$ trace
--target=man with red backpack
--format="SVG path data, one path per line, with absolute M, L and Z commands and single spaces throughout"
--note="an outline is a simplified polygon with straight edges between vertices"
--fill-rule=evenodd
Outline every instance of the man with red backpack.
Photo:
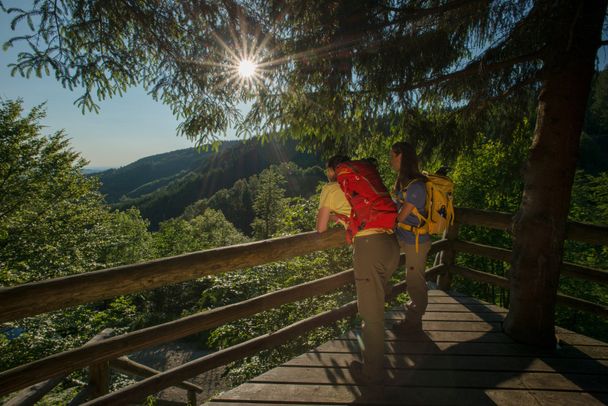
M 397 209 L 374 164 L 369 160 L 352 161 L 346 157 L 338 155 L 331 158 L 327 164 L 327 176 L 330 182 L 322 189 L 317 222 L 317 231 L 324 232 L 332 216 L 346 226 L 348 242 L 354 245 L 353 257 L 358 309 L 362 319 L 362 363 L 355 361 L 350 365 L 350 371 L 354 378 L 365 383 L 378 384 L 383 381 L 384 343 L 384 310 L 385 296 L 389 279 L 398 266 L 400 252 L 399 245 L 393 231 L 397 214 Z M 345 202 L 350 206 L 350 214 L 345 208 Z

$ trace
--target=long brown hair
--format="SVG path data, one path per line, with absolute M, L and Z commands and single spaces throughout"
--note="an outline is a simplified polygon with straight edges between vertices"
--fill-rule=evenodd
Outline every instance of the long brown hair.
M 401 154 L 400 168 L 397 180 L 395 186 L 396 191 L 400 190 L 405 187 L 411 182 L 416 179 L 420 179 L 426 183 L 427 179 L 421 172 L 419 168 L 419 161 L 413 146 L 407 142 L 397 142 L 390 147 L 394 153 L 398 155 Z

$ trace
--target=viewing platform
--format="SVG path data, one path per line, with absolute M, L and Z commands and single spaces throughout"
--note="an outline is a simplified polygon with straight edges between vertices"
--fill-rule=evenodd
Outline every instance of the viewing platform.
M 423 321 L 423 331 L 396 337 L 390 329 L 394 321 L 404 316 L 400 309 L 387 312 L 387 338 L 386 379 L 382 387 L 356 385 L 347 368 L 350 361 L 360 359 L 357 330 L 327 342 L 209 401 L 210 405 L 331 404 L 406 405 L 410 404 L 439 405 L 531 404 L 572 405 L 608 404 L 608 344 L 557 327 L 559 346 L 554 349 L 541 349 L 516 343 L 502 332 L 501 323 L 508 310 L 451 291 L 451 280 L 455 277 L 509 290 L 510 282 L 507 276 L 467 267 L 460 259 L 463 254 L 508 263 L 512 250 L 468 241 L 458 229 L 471 226 L 504 231 L 510 230 L 512 215 L 457 207 L 455 223 L 444 237 L 432 243 L 425 274 L 428 281 L 441 290 L 431 290 L 429 307 Z M 351 295 L 329 309 L 264 333 L 166 370 L 156 370 L 130 359 L 131 354 L 171 342 L 298 301 L 311 299 L 352 286 L 355 280 L 353 269 L 337 269 L 325 276 L 276 289 L 236 302 L 205 310 L 170 321 L 117 335 L 110 329 L 104 329 L 82 346 L 58 353 L 0 372 L 0 396 L 10 395 L 7 405 L 34 405 L 75 370 L 86 370 L 88 379 L 69 405 L 121 405 L 140 404 L 166 388 L 175 387 L 185 391 L 190 405 L 206 402 L 203 388 L 189 381 L 201 374 L 288 343 L 320 327 L 332 325 L 357 315 L 357 302 Z M 334 229 L 322 234 L 312 232 L 208 250 L 0 289 L 0 323 L 204 277 L 290 259 L 346 245 L 343 230 Z M 566 239 L 600 246 L 608 246 L 608 227 L 568 222 Z M 598 320 L 608 319 L 608 306 L 601 300 L 594 302 L 556 290 L 556 304 L 598 316 Z M 587 284 L 608 284 L 608 271 L 563 261 L 559 274 L 583 281 Z M 137 378 L 134 383 L 113 391 L 110 384 L 112 370 Z M 406 281 L 400 281 L 387 293 L 386 300 L 390 303 L 406 290 Z
M 508 310 L 460 294 L 431 290 L 428 310 L 424 317 L 422 332 L 396 336 L 390 329 L 391 324 L 404 316 L 402 311 L 394 310 L 386 313 L 386 380 L 382 388 L 357 385 L 346 368 L 351 360 L 360 360 L 357 330 L 338 339 L 330 341 L 213 399 L 207 404 L 218 406 L 241 405 L 361 404 L 372 405 L 494 405 L 595 405 L 608 404 L 608 344 L 561 328 L 556 329 L 560 346 L 553 351 L 518 344 L 501 332 L 501 323 Z

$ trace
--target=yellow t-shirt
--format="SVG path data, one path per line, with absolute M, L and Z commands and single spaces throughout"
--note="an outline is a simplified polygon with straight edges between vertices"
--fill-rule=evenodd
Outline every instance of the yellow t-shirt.
M 320 196 L 320 201 L 319 208 L 328 208 L 331 212 L 342 215 L 350 216 L 351 212 L 351 207 L 342 190 L 337 182 L 328 182 L 322 189 Z M 362 236 L 380 233 L 391 233 L 394 231 L 380 228 L 370 228 L 358 232 L 355 236 Z M 342 225 L 346 227 L 346 223 Z
M 351 212 L 351 207 L 339 185 L 337 182 L 330 182 L 323 186 L 320 196 L 320 201 L 319 208 L 328 208 L 331 212 L 342 215 L 349 216 Z

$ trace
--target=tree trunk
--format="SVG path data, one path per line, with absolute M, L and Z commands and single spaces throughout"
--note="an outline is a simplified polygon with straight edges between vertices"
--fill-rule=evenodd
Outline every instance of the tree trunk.
M 521 206 L 513 221 L 514 240 L 510 276 L 510 308 L 504 324 L 504 331 L 517 341 L 555 348 L 554 316 L 560 265 L 562 261 L 566 224 L 583 122 L 594 66 L 595 57 L 601 40 L 601 32 L 607 0 L 569 0 L 556 2 L 551 22 L 553 33 L 546 58 L 543 85 L 539 98 L 537 121 L 533 140 L 524 175 L 524 190 Z

